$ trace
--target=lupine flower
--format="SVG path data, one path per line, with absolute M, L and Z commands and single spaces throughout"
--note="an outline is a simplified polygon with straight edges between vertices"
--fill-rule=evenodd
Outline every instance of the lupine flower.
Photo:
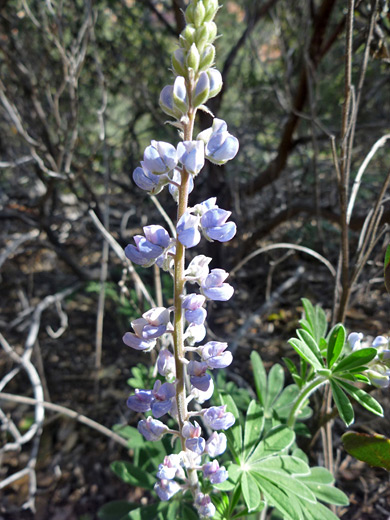
M 347 340 L 352 350 L 359 350 L 361 347 L 361 340 L 363 339 L 364 335 L 361 333 L 351 332 L 348 336 Z
M 207 257 L 204 255 L 199 255 L 194 257 L 188 266 L 184 274 L 187 281 L 192 282 L 199 282 L 207 277 L 209 270 L 208 266 L 212 259 L 213 258 Z
M 161 226 L 157 225 L 150 225 L 143 228 L 145 236 L 139 235 L 134 236 L 135 246 L 130 244 L 125 247 L 125 256 L 135 263 L 146 267 L 151 265 L 155 262 L 157 258 L 163 254 L 165 249 L 169 247 L 171 242 L 168 232 Z
M 207 363 L 191 360 L 188 365 L 187 372 L 190 376 L 190 381 L 193 386 L 204 392 L 207 391 L 210 385 L 211 377 L 210 375 L 206 373 L 207 368 Z
M 193 175 L 197 175 L 204 165 L 204 145 L 203 141 L 195 140 L 197 141 L 183 141 L 178 143 L 177 150 L 178 158 L 181 163 L 186 170 Z
M 189 344 L 192 345 L 200 342 L 205 338 L 206 334 L 206 329 L 204 325 L 198 325 L 191 323 L 187 328 L 185 332 L 185 336 L 184 337 Z
M 222 433 L 213 432 L 207 441 L 205 450 L 211 458 L 217 457 L 218 456 L 225 452 L 227 445 L 227 439 L 225 434 L 221 432 Z
M 182 436 L 186 439 L 185 444 L 188 449 L 194 452 L 199 455 L 203 453 L 206 445 L 205 439 L 201 436 L 202 432 L 201 428 L 196 421 L 194 426 L 190 421 L 185 421 L 182 430 Z
M 205 72 L 201 72 L 201 73 L 195 87 L 193 94 L 193 104 L 195 108 L 201 105 L 206 102 L 209 96 L 210 88 L 210 82 L 208 74 Z
M 152 413 L 154 417 L 158 418 L 167 413 L 171 410 L 172 406 L 172 399 L 176 394 L 175 384 L 169 383 L 163 383 L 162 385 L 160 380 L 156 380 L 152 393 L 154 399 L 152 402 L 151 407 Z
M 167 349 L 162 349 L 164 350 L 160 350 L 157 360 L 157 369 L 159 374 L 167 378 L 168 381 L 172 382 L 175 378 L 176 371 L 174 355 Z
M 205 463 L 202 467 L 204 477 L 209 479 L 212 484 L 218 484 L 223 482 L 228 479 L 228 473 L 224 466 L 220 467 L 218 462 L 215 458 L 213 461 Z
M 201 282 L 201 288 L 204 295 L 211 300 L 218 301 L 225 301 L 229 300 L 232 296 L 234 292 L 233 288 L 230 284 L 224 283 L 224 280 L 230 275 L 222 269 L 217 268 L 212 270 L 205 279 Z
M 174 103 L 173 94 L 173 85 L 166 85 L 162 90 L 160 94 L 159 102 L 160 106 L 165 113 L 179 120 L 183 113 L 178 109 Z
M 186 211 L 179 220 L 177 224 L 177 235 L 178 239 L 185 247 L 190 248 L 196 246 L 200 241 L 201 235 L 198 229 L 200 218 L 197 216 L 192 215 L 189 211 Z
M 133 179 L 137 186 L 142 189 L 151 193 L 152 194 L 156 194 L 160 192 L 163 188 L 169 181 L 168 176 L 164 175 L 155 175 L 148 170 L 141 167 L 137 167 L 133 173 Z
M 151 418 L 153 417 L 149 417 L 145 420 L 142 420 L 139 422 L 137 427 L 139 432 L 144 436 L 147 441 L 159 441 L 168 430 L 168 428 L 165 424 L 158 420 Z
M 126 332 L 122 339 L 125 344 L 130 347 L 136 350 L 146 351 L 150 351 L 154 348 L 156 344 L 156 340 L 151 338 L 147 339 L 130 332 Z M 140 319 L 134 321 L 133 323 L 137 321 L 142 320 L 142 322 L 146 324 L 146 320 Z
M 185 82 L 185 78 L 181 76 L 177 76 L 174 82 L 172 94 L 173 98 L 173 102 L 174 106 L 184 114 L 188 111 L 188 100 L 186 87 Z
M 370 368 L 363 373 L 369 378 L 372 385 L 378 388 L 387 388 L 390 384 L 390 370 L 386 368 L 383 364 L 377 364 L 370 366 Z
M 159 465 L 157 474 L 157 478 L 162 479 L 171 480 L 176 477 L 180 478 L 184 478 L 184 474 L 183 469 L 181 465 L 181 458 L 180 454 L 172 454 L 168 456 L 165 456 L 163 464 Z
M 233 359 L 232 353 L 229 351 L 225 351 L 228 345 L 225 343 L 214 341 L 210 341 L 203 346 L 201 350 L 201 356 L 203 361 L 205 361 L 209 369 L 225 368 L 231 364 Z
M 185 310 L 185 318 L 189 323 L 193 323 L 197 325 L 202 325 L 206 319 L 207 313 L 205 309 L 202 306 L 206 300 L 205 296 L 198 294 L 189 294 L 183 298 L 183 303 L 182 305 Z
M 151 145 L 146 148 L 144 152 L 144 160 L 141 164 L 143 168 L 147 170 L 153 174 L 158 176 L 167 173 L 172 170 L 177 166 L 177 155 L 176 148 L 172 145 L 165 142 L 152 140 Z
M 193 386 L 191 390 L 191 393 L 196 401 L 201 404 L 208 400 L 212 397 L 214 390 L 214 382 L 212 378 L 211 378 L 209 383 L 210 383 L 208 388 L 205 392 Z
M 182 489 L 180 485 L 176 481 L 172 480 L 162 479 L 161 481 L 155 484 L 154 489 L 157 494 L 162 501 L 167 501 L 174 495 Z
M 212 127 L 201 132 L 196 138 L 205 141 L 205 156 L 211 162 L 218 165 L 224 164 L 235 157 L 239 148 L 239 143 L 237 139 L 227 131 L 227 125 L 225 121 L 215 118 Z
M 217 208 L 213 208 L 206 212 L 201 218 L 201 226 L 205 237 L 211 240 L 216 240 L 220 242 L 226 242 L 232 239 L 236 233 L 236 224 L 233 222 L 226 222 L 232 212 Z
M 127 406 L 132 410 L 138 412 L 144 413 L 151 409 L 151 403 L 153 399 L 152 392 L 151 390 L 144 390 L 136 389 L 135 394 L 129 397 L 127 401 Z
M 193 209 L 194 209 L 194 213 L 200 215 L 198 216 L 203 216 L 206 212 L 212 209 L 218 208 L 218 206 L 216 203 L 217 198 L 216 197 L 212 197 L 200 203 L 195 205 Z
M 211 501 L 211 499 L 209 495 L 204 495 L 203 493 L 199 493 L 196 497 L 195 499 L 195 503 L 194 504 L 201 518 L 209 518 L 214 516 L 216 512 L 216 508 L 215 507 Z
M 221 406 L 215 406 L 211 407 L 204 412 L 203 417 L 205 424 L 216 431 L 220 429 L 225 430 L 231 427 L 235 422 L 235 418 L 231 412 L 226 412 L 226 404 Z

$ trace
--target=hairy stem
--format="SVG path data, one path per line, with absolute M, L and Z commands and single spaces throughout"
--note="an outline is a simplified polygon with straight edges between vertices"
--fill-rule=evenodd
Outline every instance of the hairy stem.
M 302 389 L 300 394 L 297 397 L 291 410 L 287 421 L 287 425 L 291 428 L 293 428 L 295 423 L 302 408 L 307 400 L 314 391 L 318 389 L 321 385 L 325 384 L 328 380 L 325 376 L 318 376 L 306 386 Z

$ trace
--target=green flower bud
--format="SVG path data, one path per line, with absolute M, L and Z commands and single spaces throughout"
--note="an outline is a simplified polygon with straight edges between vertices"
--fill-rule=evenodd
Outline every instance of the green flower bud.
M 195 44 L 192 44 L 190 50 L 188 51 L 187 58 L 187 66 L 188 68 L 192 68 L 196 73 L 199 67 L 200 57 L 199 52 Z
M 185 19 L 187 24 L 193 24 L 194 22 L 194 13 L 195 5 L 191 2 L 188 6 L 185 12 Z
M 203 2 L 198 2 L 194 9 L 194 20 L 193 22 L 196 28 L 197 28 L 201 27 L 204 22 L 204 20 L 206 12 Z
M 219 0 L 204 0 L 206 11 L 206 13 L 204 19 L 205 23 L 213 20 L 219 8 L 218 1 Z
M 184 49 L 180 48 L 179 48 L 173 53 L 172 58 L 172 66 L 175 73 L 179 76 L 184 76 L 184 78 L 187 74 L 187 70 L 185 62 L 185 53 Z
M 182 32 L 179 38 L 180 40 L 180 45 L 187 50 L 190 49 L 191 45 L 195 42 L 195 38 L 196 30 L 194 26 L 190 24 L 185 27 L 185 28 Z
M 208 42 L 211 43 L 216 39 L 217 35 L 217 25 L 213 22 L 212 21 L 210 22 L 204 23 L 204 26 L 207 27 L 208 35 Z
M 212 44 L 208 44 L 205 48 L 201 54 L 200 59 L 199 67 L 199 71 L 203 71 L 206 70 L 213 65 L 215 57 L 215 48 Z
M 195 36 L 195 42 L 200 53 L 202 52 L 206 44 L 209 43 L 209 31 L 206 23 L 200 27 L 196 29 Z

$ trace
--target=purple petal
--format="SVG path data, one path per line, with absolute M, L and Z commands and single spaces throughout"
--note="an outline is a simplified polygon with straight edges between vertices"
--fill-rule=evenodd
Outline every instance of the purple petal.
M 124 343 L 128 346 L 136 350 L 150 350 L 155 346 L 156 342 L 155 340 L 146 340 L 142 338 L 137 337 L 135 334 L 128 332 L 122 337 Z

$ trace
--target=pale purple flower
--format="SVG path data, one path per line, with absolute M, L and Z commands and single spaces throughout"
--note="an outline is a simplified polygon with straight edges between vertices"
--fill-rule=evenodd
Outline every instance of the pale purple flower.
M 161 440 L 164 434 L 168 431 L 168 427 L 162 422 L 152 418 L 153 417 L 149 417 L 145 420 L 142 420 L 139 422 L 137 427 L 139 432 L 144 436 L 146 440 L 151 441 L 156 441 Z
M 197 175 L 204 165 L 204 145 L 203 141 L 195 140 L 197 141 L 183 141 L 178 143 L 177 150 L 178 158 L 181 163 L 186 170 L 193 175 Z
M 202 306 L 206 299 L 204 295 L 196 294 L 189 294 L 183 298 L 183 303 L 182 305 L 185 310 L 185 318 L 189 323 L 193 323 L 197 325 L 202 325 L 206 318 L 207 314 L 206 310 Z
M 201 282 L 201 288 L 204 295 L 208 298 L 212 300 L 219 301 L 225 301 L 229 300 L 232 296 L 234 292 L 233 288 L 230 284 L 224 283 L 224 280 L 230 275 L 222 269 L 217 268 L 212 270 L 205 279 Z
M 178 239 L 185 247 L 190 248 L 196 246 L 200 242 L 201 236 L 198 228 L 199 226 L 200 218 L 193 215 L 187 210 L 180 218 L 177 224 L 177 235 Z
M 372 385 L 378 388 L 387 388 L 390 383 L 390 371 L 383 365 L 379 364 L 375 364 L 370 367 L 370 369 L 366 370 L 364 373 L 369 379 Z
M 197 215 L 202 216 L 208 211 L 212 209 L 218 208 L 218 206 L 216 203 L 217 198 L 216 197 L 212 197 L 194 206 L 194 211 Z
M 181 183 L 181 175 L 179 171 L 175 169 L 169 176 L 170 180 L 174 182 L 176 184 L 170 183 L 169 184 L 168 189 L 174 200 L 178 203 L 179 197 L 179 192 L 178 188 L 175 184 L 179 185 L 180 187 Z M 194 186 L 194 182 L 192 174 L 190 177 L 189 175 L 188 188 L 188 193 L 192 193 Z
M 358 350 L 363 347 L 361 347 L 361 342 L 364 336 L 362 333 L 351 332 L 348 336 L 347 340 L 352 350 Z
M 205 337 L 206 335 L 206 329 L 204 325 L 203 324 L 199 325 L 197 325 L 193 323 L 191 323 L 187 328 L 185 332 L 185 336 L 184 336 L 190 346 L 191 345 L 201 342 Z
M 176 477 L 183 478 L 184 474 L 183 469 L 181 465 L 181 456 L 178 454 L 172 454 L 165 457 L 163 463 L 158 466 L 157 478 L 162 479 L 171 480 Z
M 195 87 L 193 94 L 192 102 L 194 107 L 201 105 L 206 102 L 209 96 L 210 88 L 210 80 L 207 72 L 201 72 L 201 73 Z
M 215 164 L 220 165 L 224 164 L 235 157 L 239 148 L 239 143 L 236 137 L 235 137 L 228 132 L 226 122 L 220 119 L 215 118 L 212 127 L 205 130 L 198 134 L 197 138 L 205 142 L 205 155 L 208 160 Z
M 205 424 L 209 427 L 215 430 L 219 430 L 220 429 L 225 430 L 231 427 L 235 422 L 235 418 L 231 412 L 226 412 L 226 404 L 221 406 L 214 406 L 209 408 L 204 412 L 203 417 Z
M 205 439 L 201 436 L 202 432 L 201 428 L 196 421 L 194 426 L 190 421 L 185 421 L 182 430 L 182 436 L 186 439 L 185 444 L 188 449 L 194 452 L 199 455 L 203 453 L 206 445 Z
M 206 278 L 209 272 L 208 266 L 212 259 L 213 258 L 207 257 L 204 255 L 199 255 L 194 257 L 188 266 L 184 274 L 186 278 L 189 282 L 196 282 L 200 283 L 200 281 Z
M 163 254 L 165 249 L 169 247 L 171 243 L 170 237 L 167 231 L 162 226 L 156 225 L 150 225 L 143 228 L 145 236 L 139 235 L 134 236 L 135 246 L 130 244 L 125 247 L 125 256 L 135 263 L 146 267 L 152 265 L 159 256 Z
M 130 332 L 126 332 L 122 339 L 125 344 L 130 347 L 136 350 L 145 351 L 149 351 L 154 348 L 156 344 L 156 340 L 152 339 L 148 340 L 141 337 L 139 337 L 135 334 Z
M 157 369 L 159 374 L 165 377 L 169 380 L 171 380 L 175 378 L 176 371 L 175 366 L 175 361 L 174 356 L 168 349 L 160 350 L 157 360 Z
M 215 458 L 213 461 L 205 463 L 202 467 L 204 477 L 209 479 L 212 484 L 218 484 L 223 482 L 228 479 L 228 473 L 224 466 L 220 467 L 218 462 Z
M 204 235 L 210 240 L 216 240 L 220 242 L 226 242 L 233 238 L 236 233 L 236 224 L 233 222 L 226 222 L 232 212 L 218 208 L 214 208 L 207 211 L 201 218 L 201 225 Z
M 190 381 L 193 386 L 204 392 L 206 392 L 210 386 L 211 376 L 206 373 L 207 368 L 207 363 L 191 360 L 187 367 L 187 371 L 190 376 Z
M 196 497 L 194 504 L 201 518 L 210 518 L 215 516 L 216 510 L 215 506 L 213 504 L 209 495 L 204 495 L 203 493 L 199 493 Z
M 389 340 L 387 337 L 383 336 L 378 336 L 373 340 L 372 347 L 377 348 L 381 347 L 388 346 L 389 342 Z
M 148 390 L 136 389 L 135 394 L 129 397 L 127 401 L 127 406 L 132 410 L 138 412 L 144 413 L 151 409 L 151 404 L 153 400 L 152 391 Z
M 167 501 L 174 495 L 182 489 L 180 485 L 176 481 L 172 480 L 162 479 L 161 481 L 155 484 L 154 489 L 157 494 L 162 501 Z
M 174 107 L 179 110 L 183 114 L 187 113 L 188 107 L 188 99 L 185 81 L 185 78 L 181 76 L 177 76 L 174 82 L 172 94 Z
M 174 102 L 173 93 L 174 88 L 173 85 L 166 85 L 162 90 L 160 94 L 159 103 L 162 110 L 167 114 L 179 120 L 183 113 L 177 108 Z
M 154 399 L 152 402 L 151 407 L 152 413 L 154 417 L 158 418 L 167 413 L 171 411 L 172 405 L 172 399 L 176 394 L 175 384 L 169 383 L 163 383 L 162 385 L 160 380 L 156 380 L 152 393 Z
M 177 166 L 177 155 L 176 148 L 172 145 L 165 142 L 152 140 L 150 146 L 146 147 L 144 154 L 144 161 L 140 163 L 142 167 L 157 176 L 167 173 L 172 170 Z
M 217 457 L 218 456 L 225 452 L 227 445 L 227 439 L 225 434 L 221 432 L 222 433 L 213 432 L 207 441 L 205 450 L 211 458 Z
M 211 377 L 209 386 L 207 390 L 203 391 L 195 387 L 192 387 L 191 392 L 191 393 L 196 401 L 201 404 L 208 400 L 212 397 L 214 390 L 214 382 L 212 378 Z
M 232 352 L 226 351 L 227 343 L 220 342 L 214 341 L 210 341 L 203 346 L 200 352 L 203 361 L 205 361 L 209 369 L 225 368 L 231 364 L 233 359 Z
M 142 189 L 151 193 L 151 194 L 155 194 L 159 193 L 162 189 L 169 181 L 168 177 L 164 175 L 155 175 L 148 170 L 141 167 L 137 167 L 133 172 L 133 179 L 137 186 Z

